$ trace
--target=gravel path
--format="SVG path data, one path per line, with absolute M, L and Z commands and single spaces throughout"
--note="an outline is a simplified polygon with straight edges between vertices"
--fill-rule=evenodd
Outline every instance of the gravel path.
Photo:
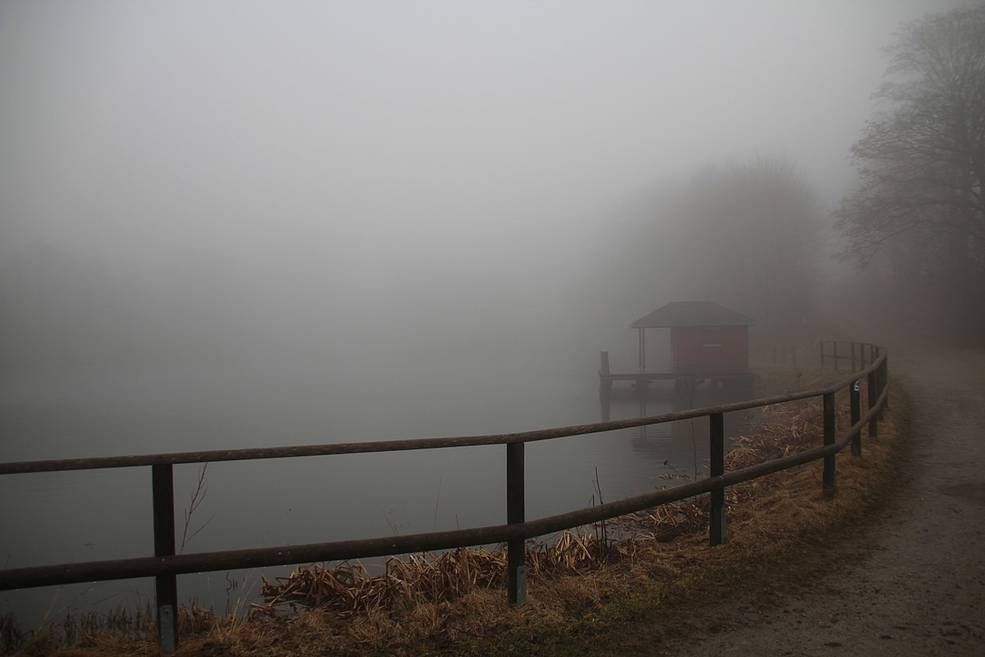
M 685 656 L 774 655 L 811 656 L 848 655 L 912 655 L 985 656 L 985 357 L 964 355 L 928 358 L 919 362 L 892 363 L 898 373 L 901 369 L 908 375 L 906 385 L 912 400 L 912 453 L 900 475 L 910 481 L 879 519 L 855 537 L 827 549 L 826 559 L 842 561 L 842 566 L 819 581 L 811 581 L 777 591 L 751 590 L 731 595 L 719 605 L 704 608 L 694 620 L 686 639 L 662 645 L 660 653 Z

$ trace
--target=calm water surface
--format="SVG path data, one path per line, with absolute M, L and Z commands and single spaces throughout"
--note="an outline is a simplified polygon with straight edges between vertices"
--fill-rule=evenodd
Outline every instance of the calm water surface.
M 0 402 L 1 461 L 505 432 L 598 421 L 600 414 L 594 365 L 588 360 L 570 368 L 543 368 L 535 363 L 494 361 L 459 370 L 432 365 L 430 370 L 414 376 L 397 369 L 291 376 L 256 368 L 215 376 L 186 367 L 145 372 L 87 372 L 6 384 Z M 209 464 L 204 501 L 189 521 L 185 552 L 193 552 L 360 538 L 503 523 L 505 519 L 505 446 L 419 451 Z M 152 547 L 150 468 L 0 476 L 0 560 L 5 568 L 151 555 Z M 529 444 L 526 451 L 526 506 L 529 519 L 591 505 L 596 469 L 603 495 L 608 501 L 668 484 L 665 474 L 702 470 L 707 454 L 705 421 L 696 421 Z M 131 580 L 0 593 L 0 611 L 13 611 L 27 627 L 63 615 L 68 610 L 142 604 L 153 597 L 152 580 Z M 289 568 L 179 576 L 179 596 L 221 609 L 257 593 L 258 574 L 283 575 Z M 200 464 L 174 467 L 178 539 L 184 528 L 184 512 L 201 471 Z M 613 403 L 612 419 L 639 415 L 639 403 L 631 398 Z M 670 410 L 670 400 L 648 402 L 648 413 Z

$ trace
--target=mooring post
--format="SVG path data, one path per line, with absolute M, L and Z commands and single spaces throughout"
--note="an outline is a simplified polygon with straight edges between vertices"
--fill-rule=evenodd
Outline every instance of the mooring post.
M 154 554 L 158 557 L 175 555 L 175 526 L 173 484 L 173 464 L 168 464 L 152 465 L 152 487 L 154 542 Z M 158 575 L 155 579 L 156 607 L 159 643 L 163 655 L 173 655 L 177 645 L 177 597 L 176 574 Z
M 507 443 L 507 524 L 521 524 L 525 521 L 524 500 L 524 443 Z M 521 538 L 510 540 L 507 545 L 507 572 L 508 600 L 511 605 L 518 606 L 525 604 L 526 593 L 525 541 Z
M 610 409 L 612 386 L 612 382 L 609 377 L 610 373 L 609 355 L 607 351 L 601 351 L 600 355 L 599 384 L 599 396 L 602 420 L 607 422 L 610 418 Z
M 850 387 L 850 402 L 851 426 L 853 427 L 859 422 L 861 415 L 860 400 L 861 380 L 854 380 Z M 854 437 L 852 443 L 852 454 L 859 457 L 862 453 L 862 447 L 861 428 Z
M 714 477 L 723 475 L 725 470 L 725 444 L 724 413 L 714 413 L 709 415 L 710 425 L 710 476 Z M 710 525 L 709 536 L 711 545 L 719 545 L 725 543 L 727 539 L 727 534 L 725 508 L 725 487 L 716 487 L 710 493 Z
M 835 441 L 835 404 L 834 393 L 825 393 L 823 396 L 823 441 L 825 446 L 834 445 Z M 835 454 L 824 455 L 823 464 L 823 487 L 826 492 L 833 492 L 835 487 Z

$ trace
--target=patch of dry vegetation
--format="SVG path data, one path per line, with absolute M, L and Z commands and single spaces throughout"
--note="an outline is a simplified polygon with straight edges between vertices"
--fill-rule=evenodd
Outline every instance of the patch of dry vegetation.
M 614 520 L 605 531 L 565 532 L 549 543 L 528 546 L 529 602 L 519 609 L 508 606 L 504 590 L 505 550 L 473 548 L 389 560 L 384 573 L 372 576 L 359 564 L 316 565 L 297 568 L 289 577 L 263 583 L 263 600 L 247 618 L 208 616 L 185 622 L 178 655 L 218 657 L 276 655 L 566 654 L 560 646 L 657 614 L 680 614 L 679 606 L 721 592 L 753 573 L 770 573 L 860 520 L 888 488 L 900 453 L 905 399 L 894 387 L 891 411 L 880 424 L 878 438 L 864 440 L 864 456 L 858 459 L 847 450 L 838 455 L 837 494 L 822 494 L 820 461 L 729 488 L 727 495 L 729 542 L 722 547 L 707 546 L 707 495 L 689 503 L 670 505 Z M 766 408 L 754 433 L 737 437 L 728 456 L 727 469 L 736 469 L 821 444 L 820 402 L 808 401 Z M 99 657 L 118 654 L 153 655 L 154 644 L 103 631 L 89 634 L 71 647 L 56 650 L 43 632 L 22 648 L 20 656 L 54 654 L 60 657 Z M 848 427 L 847 391 L 837 402 L 839 427 Z
M 386 559 L 384 574 L 372 576 L 361 563 L 332 566 L 318 564 L 296 568 L 289 576 L 272 581 L 264 579 L 261 593 L 265 602 L 252 604 L 251 617 L 275 617 L 286 608 L 292 613 L 301 608 L 329 611 L 342 618 L 382 612 L 392 613 L 406 610 L 423 603 L 452 602 L 475 590 L 502 587 L 507 560 L 505 546 L 494 550 L 479 548 L 460 548 L 436 554 L 425 554 Z M 614 562 L 632 555 L 632 541 L 604 541 L 601 534 L 590 535 L 564 531 L 551 543 L 529 543 L 526 547 L 526 564 L 529 578 L 537 579 L 587 572 L 605 561 Z

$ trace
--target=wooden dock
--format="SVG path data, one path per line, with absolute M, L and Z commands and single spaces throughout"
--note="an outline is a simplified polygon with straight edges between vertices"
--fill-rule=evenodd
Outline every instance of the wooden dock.
M 604 372 L 600 370 L 599 374 L 600 378 L 603 382 L 628 381 L 633 381 L 638 383 L 643 381 L 662 380 L 671 380 L 679 377 L 682 375 L 668 372 L 638 372 L 620 373 Z
M 672 380 L 679 381 L 698 382 L 706 380 L 716 381 L 734 379 L 746 379 L 752 376 L 748 370 L 743 371 L 719 372 L 695 371 L 657 372 L 638 371 L 634 372 L 614 372 L 610 371 L 608 352 L 602 350 L 600 358 L 600 367 L 599 371 L 600 385 L 611 388 L 612 383 L 623 381 L 629 381 L 639 385 L 653 381 Z
M 748 378 L 753 375 L 749 372 L 696 373 L 680 372 L 676 373 L 670 372 L 630 372 L 624 373 L 604 372 L 600 370 L 599 374 L 601 383 L 609 383 L 621 381 L 631 381 L 635 383 L 664 380 L 676 380 L 681 379 L 697 381 L 704 380 L 718 380 Z
M 753 375 L 750 371 L 715 372 L 699 371 L 656 372 L 648 371 L 624 372 L 612 372 L 609 366 L 608 351 L 601 352 L 599 375 L 599 398 L 603 420 L 609 420 L 611 405 L 617 382 L 628 382 L 632 384 L 625 392 L 638 395 L 643 409 L 645 395 L 649 394 L 651 382 L 662 381 L 674 381 L 673 395 L 681 400 L 692 399 L 695 390 L 700 386 L 707 385 L 715 388 L 731 390 L 737 399 L 751 396 Z

